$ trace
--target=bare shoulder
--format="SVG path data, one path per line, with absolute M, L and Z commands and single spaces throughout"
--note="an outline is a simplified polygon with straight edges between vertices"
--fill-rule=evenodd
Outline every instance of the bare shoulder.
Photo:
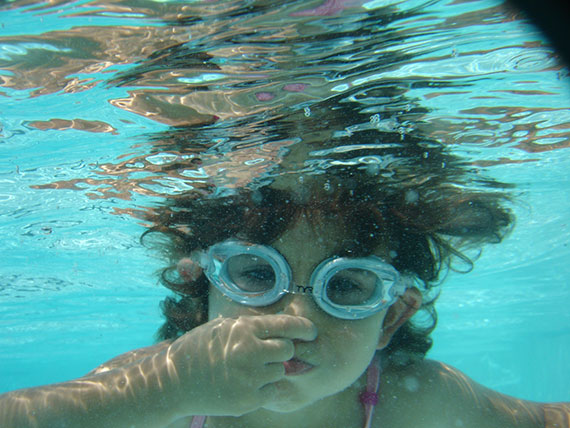
M 377 415 L 379 426 L 387 427 L 394 426 L 453 428 L 507 428 L 511 427 L 524 428 L 544 428 L 544 413 L 542 404 L 521 400 L 498 393 L 477 383 L 455 368 L 446 364 L 431 360 L 424 360 L 402 367 L 390 367 L 385 371 L 380 398 L 381 415 Z

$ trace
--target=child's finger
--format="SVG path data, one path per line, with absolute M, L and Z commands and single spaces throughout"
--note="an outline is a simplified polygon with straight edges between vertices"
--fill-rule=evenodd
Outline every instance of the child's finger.
M 293 358 L 295 352 L 295 348 L 293 343 L 291 339 L 281 339 L 272 338 L 270 339 L 266 339 L 262 341 L 262 353 L 261 357 L 264 362 L 273 363 L 279 362 L 283 362 Z
M 257 392 L 259 397 L 260 407 L 261 407 L 269 403 L 272 403 L 278 400 L 280 393 L 279 389 L 277 385 L 277 381 L 281 379 L 277 379 L 274 381 L 266 384 L 259 388 Z
M 283 363 L 270 363 L 265 365 L 264 369 L 262 370 L 263 374 L 263 384 L 268 384 L 276 382 L 284 378 L 286 373 Z
M 300 340 L 311 341 L 315 340 L 317 335 L 317 329 L 313 322 L 303 317 L 281 314 L 277 315 L 267 315 L 256 317 L 255 328 L 254 334 L 260 339 L 277 338 L 300 339 Z

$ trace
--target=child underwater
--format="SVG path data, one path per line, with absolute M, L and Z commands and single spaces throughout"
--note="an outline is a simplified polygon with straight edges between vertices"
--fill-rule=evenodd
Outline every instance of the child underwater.
M 477 384 L 453 367 L 426 359 L 436 318 L 434 305 L 439 277 L 455 260 L 472 263 L 463 251 L 502 241 L 514 223 L 506 194 L 465 185 L 473 178 L 461 164 L 436 145 L 405 136 L 401 144 L 348 146 L 324 142 L 309 154 L 307 149 L 290 153 L 290 163 L 321 155 L 329 163 L 317 173 L 283 166 L 270 182 L 239 188 L 221 195 L 180 195 L 172 198 L 147 216 L 153 224 L 142 240 L 159 237 L 158 244 L 170 262 L 162 274 L 162 282 L 176 294 L 161 304 L 166 320 L 158 334 L 161 343 L 116 357 L 81 378 L 59 384 L 14 391 L 0 396 L 0 427 L 159 427 L 163 428 L 234 427 L 340 427 L 487 427 L 569 427 L 569 404 L 541 404 L 508 397 Z M 396 159 L 387 173 L 373 166 L 372 159 Z

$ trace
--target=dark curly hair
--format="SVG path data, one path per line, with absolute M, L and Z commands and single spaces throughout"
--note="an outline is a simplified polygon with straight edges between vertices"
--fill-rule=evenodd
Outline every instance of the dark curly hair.
M 343 165 L 321 168 L 319 173 L 285 186 L 277 185 L 283 174 L 270 184 L 241 188 L 223 196 L 182 195 L 171 199 L 146 217 L 154 224 L 143 237 L 157 234 L 169 239 L 159 245 L 171 264 L 161 272 L 161 282 L 176 294 L 161 302 L 166 321 L 157 334 L 158 339 L 172 339 L 208 321 L 208 281 L 204 275 L 192 282 L 186 282 L 176 272 L 176 262 L 192 252 L 233 237 L 268 245 L 275 241 L 302 215 L 312 223 L 333 219 L 349 238 L 337 243 L 339 256 L 363 256 L 371 254 L 381 243 L 388 243 L 393 266 L 401 272 L 412 275 L 424 296 L 421 312 L 401 327 L 383 352 L 392 356 L 423 357 L 431 346 L 430 334 L 436 323 L 436 313 L 433 304 L 437 296 L 438 277 L 456 258 L 470 266 L 473 261 L 464 254 L 467 248 L 479 248 L 483 243 L 499 243 L 513 225 L 512 213 L 505 205 L 508 199 L 504 192 L 489 189 L 506 187 L 498 183 L 481 179 L 477 172 L 446 152 L 444 147 L 411 137 L 393 134 L 384 136 L 400 143 L 382 151 L 382 156 L 401 159 L 389 167 L 390 171 L 370 167 L 368 161 L 347 166 L 349 162 L 335 162 L 343 154 L 327 153 L 329 165 Z M 370 155 L 370 150 L 355 147 L 351 152 L 352 159 Z

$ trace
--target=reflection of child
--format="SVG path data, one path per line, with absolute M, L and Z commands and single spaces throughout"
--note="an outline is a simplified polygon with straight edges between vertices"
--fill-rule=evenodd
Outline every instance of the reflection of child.
M 149 235 L 162 234 L 170 238 L 166 251 L 173 264 L 162 274 L 163 282 L 178 294 L 178 299 L 168 298 L 162 305 L 167 320 L 159 333 L 164 342 L 119 356 L 84 377 L 65 383 L 8 393 L 0 397 L 0 426 L 5 427 L 277 427 L 501 427 L 567 427 L 569 410 L 565 405 L 542 405 L 508 397 L 482 387 L 447 365 L 424 359 L 435 317 L 430 290 L 441 269 L 455 256 L 467 261 L 457 247 L 500 240 L 512 222 L 499 194 L 472 192 L 446 185 L 383 187 L 369 170 L 340 179 L 330 173 L 306 178 L 302 184 L 283 181 L 255 189 L 244 189 L 220 198 L 179 198 L 152 219 L 155 226 Z M 418 311 L 425 316 L 409 320 Z

